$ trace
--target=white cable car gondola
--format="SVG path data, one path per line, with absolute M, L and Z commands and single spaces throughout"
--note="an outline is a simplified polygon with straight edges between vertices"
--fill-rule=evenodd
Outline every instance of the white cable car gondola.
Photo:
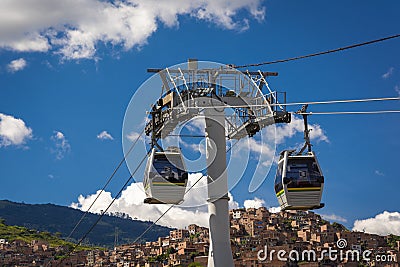
M 291 155 L 291 151 L 282 151 L 278 164 L 278 168 L 275 180 L 275 192 L 282 210 L 306 210 L 322 208 L 324 205 L 321 201 L 324 184 L 324 178 L 317 160 L 313 151 L 303 155 Z
M 147 198 L 144 201 L 144 203 L 153 204 L 178 204 L 184 201 L 183 200 L 187 184 L 188 174 L 185 170 L 185 167 L 180 150 L 178 147 L 170 147 L 161 152 L 153 148 L 147 162 L 144 177 L 144 187 Z
M 281 152 L 275 179 L 275 192 L 282 210 L 308 210 L 321 208 L 325 206 L 321 201 L 324 184 L 324 177 L 314 152 L 312 152 L 309 134 L 308 123 L 306 110 L 308 105 L 304 105 L 297 113 L 302 114 L 304 123 L 304 135 L 305 143 L 301 150 L 296 154 L 294 150 Z M 308 148 L 308 152 L 304 153 L 305 148 Z

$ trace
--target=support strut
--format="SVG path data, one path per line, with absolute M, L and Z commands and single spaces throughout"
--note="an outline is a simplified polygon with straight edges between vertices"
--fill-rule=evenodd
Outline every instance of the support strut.
M 299 155 L 303 154 L 303 153 L 307 147 L 309 153 L 310 152 L 312 151 L 312 145 L 310 141 L 310 137 L 309 134 L 311 130 L 311 129 L 308 128 L 308 114 L 306 114 L 308 106 L 308 104 L 305 105 L 304 104 L 300 110 L 295 113 L 298 114 L 302 114 L 304 125 L 304 137 L 305 143 L 301 149 L 297 154 Z

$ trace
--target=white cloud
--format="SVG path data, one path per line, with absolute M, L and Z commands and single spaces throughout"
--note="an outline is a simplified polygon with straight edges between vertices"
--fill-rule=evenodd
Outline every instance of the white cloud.
M 386 175 L 382 172 L 378 170 L 377 171 L 376 169 L 374 173 L 379 176 L 384 176 Z
M 239 206 L 238 202 L 234 201 L 233 195 L 230 193 L 228 193 L 228 196 L 230 200 L 229 201 L 229 207 L 230 211 L 232 209 L 238 209 L 239 207 Z
M 66 153 L 70 152 L 71 148 L 71 147 L 68 141 L 65 137 L 63 133 L 59 131 L 55 131 L 54 134 L 50 139 L 54 142 L 55 148 L 51 149 L 51 152 L 55 154 L 56 155 L 56 159 L 60 160 L 65 157 L 64 156 Z
M 265 206 L 265 201 L 262 199 L 260 199 L 256 197 L 254 199 L 250 200 L 245 200 L 244 202 L 244 206 L 246 209 L 249 208 L 259 208 L 263 206 Z
M 321 217 L 326 220 L 331 221 L 341 222 L 343 223 L 347 222 L 347 219 L 342 217 L 338 215 L 332 214 L 328 215 L 320 214 Z
M 222 28 L 241 31 L 246 30 L 249 26 L 248 18 L 239 19 L 237 14 L 243 10 L 248 12 L 247 16 L 259 20 L 264 19 L 265 10 L 261 5 L 262 0 L 208 0 L 180 1 L 166 0 L 162 1 L 150 0 L 123 0 L 113 1 L 91 0 L 27 0 L 15 1 L 0 1 L 0 47 L 17 51 L 36 51 L 41 52 L 52 51 L 60 54 L 67 59 L 95 58 L 96 46 L 100 42 L 116 47 L 121 47 L 126 50 L 146 44 L 147 40 L 158 28 L 160 24 L 169 27 L 179 27 L 178 16 L 188 16 L 198 20 L 212 23 Z
M 394 68 L 392 67 L 390 67 L 387 72 L 382 75 L 382 78 L 385 79 L 390 78 L 388 77 L 392 76 L 393 72 L 394 72 Z
M 396 235 L 400 235 L 400 212 L 391 212 L 385 211 L 382 213 L 377 215 L 373 218 L 369 218 L 364 220 L 357 220 L 354 222 L 353 231 L 363 231 L 374 234 L 385 235 L 392 234 Z
M 266 130 L 262 131 L 262 136 L 259 138 L 254 138 L 256 137 L 240 140 L 235 147 L 239 148 L 237 152 L 241 154 L 241 150 L 246 149 L 257 154 L 262 155 L 266 158 L 270 158 L 272 162 L 272 159 L 274 157 L 275 149 L 275 144 L 279 145 L 285 143 L 289 139 L 295 136 L 296 134 L 304 132 L 304 124 L 303 119 L 298 116 L 292 116 L 291 123 L 280 125 L 276 125 L 275 129 L 272 127 L 267 127 Z M 321 141 L 329 143 L 329 140 L 325 132 L 320 125 L 316 124 L 309 124 L 310 134 L 310 138 L 312 141 L 321 142 Z M 271 162 L 265 162 L 265 165 L 269 165 Z M 299 140 L 303 143 L 303 138 Z M 276 136 L 274 141 L 273 136 Z
M 140 220 L 147 220 L 154 221 L 159 218 L 160 215 L 168 209 L 170 205 L 154 205 L 144 204 L 145 195 L 142 182 L 136 182 L 138 183 L 133 183 L 125 189 L 121 195 L 114 203 L 109 210 L 109 212 L 123 212 L 130 215 L 132 218 L 136 218 Z M 174 206 L 159 222 L 160 225 L 183 228 L 192 223 L 204 226 L 208 226 L 208 217 L 204 207 L 192 208 L 182 208 L 178 206 Z M 112 200 L 111 192 L 103 192 L 90 211 L 98 213 L 107 207 Z M 96 193 L 85 197 L 80 195 L 78 199 L 78 203 L 72 203 L 71 207 L 83 210 L 87 210 L 100 191 Z M 190 202 L 196 202 L 196 197 L 194 193 L 190 192 L 184 198 L 193 198 L 188 201 Z
M 239 157 L 242 149 L 247 149 L 251 152 L 254 152 L 260 155 L 263 155 L 267 157 L 272 159 L 274 155 L 274 147 L 271 147 L 271 144 L 264 142 L 261 141 L 263 140 L 257 140 L 254 138 L 247 138 L 239 141 L 236 146 L 237 150 L 236 150 Z
M 132 142 L 134 142 L 138 139 L 136 138 L 139 138 L 140 134 L 134 131 L 131 132 L 125 137 Z M 142 137 L 144 136 L 140 137 L 140 138 L 144 138 Z
M 324 130 L 322 129 L 320 125 L 316 124 L 311 124 L 309 128 L 310 130 L 311 128 L 310 136 L 311 140 L 314 140 L 318 142 L 322 141 L 325 142 L 329 143 L 329 139 L 328 138 L 325 134 Z
M 160 225 L 182 228 L 186 227 L 190 224 L 194 223 L 203 226 L 208 226 L 208 212 L 206 202 L 207 196 L 206 185 L 207 181 L 204 176 L 185 196 L 185 200 L 182 205 L 173 207 L 159 222 Z M 155 221 L 164 212 L 168 209 L 170 205 L 154 205 L 144 204 L 145 195 L 142 182 L 135 182 L 128 186 L 110 208 L 109 212 L 122 212 L 130 215 L 130 217 L 142 220 L 146 220 Z M 112 200 L 112 196 L 110 192 L 103 192 L 91 209 L 91 212 L 99 213 L 107 207 Z M 71 207 L 86 211 L 92 203 L 100 190 L 94 194 L 86 196 L 80 195 L 77 202 L 71 204 Z M 198 180 L 203 175 L 199 173 L 189 175 L 188 188 Z M 238 203 L 233 200 L 233 196 L 229 193 L 230 200 L 229 205 L 230 209 L 238 208 Z
M 26 126 L 25 122 L 21 119 L 18 119 L 12 116 L 0 113 L 0 147 L 3 147 L 11 145 L 20 145 L 25 144 L 27 140 L 32 138 L 32 129 Z
M 97 135 L 97 138 L 103 140 L 112 140 L 114 139 L 107 131 L 103 131 Z
M 297 116 L 292 116 L 292 119 L 291 123 L 282 125 L 283 126 L 279 125 L 276 127 L 276 143 L 278 144 L 282 144 L 285 140 L 285 139 L 293 137 L 296 133 L 303 132 L 304 132 L 304 124 L 303 119 Z M 320 141 L 329 142 L 329 140 L 321 126 L 317 124 L 309 124 L 309 129 L 311 130 L 310 135 L 310 139 L 318 142 Z
M 7 66 L 8 71 L 13 73 L 19 71 L 23 70 L 27 65 L 27 63 L 25 59 L 21 58 L 14 60 L 10 62 Z

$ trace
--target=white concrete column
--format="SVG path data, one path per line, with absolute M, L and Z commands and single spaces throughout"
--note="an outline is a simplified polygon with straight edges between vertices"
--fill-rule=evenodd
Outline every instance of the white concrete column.
M 208 191 L 209 205 L 208 203 L 209 217 L 210 249 L 208 259 L 208 267 L 234 267 L 230 241 L 230 230 L 228 198 L 228 183 L 226 155 L 225 120 L 225 113 L 223 108 L 205 108 L 206 134 L 206 148 Z M 217 105 L 221 106 L 219 100 Z

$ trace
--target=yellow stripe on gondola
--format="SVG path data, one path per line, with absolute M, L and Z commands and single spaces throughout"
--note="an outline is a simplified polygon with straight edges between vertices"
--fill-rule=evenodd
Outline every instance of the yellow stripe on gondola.
M 290 192 L 307 191 L 320 191 L 321 189 L 321 187 L 307 187 L 303 188 L 288 188 L 288 191 Z M 284 195 L 284 189 L 281 190 L 277 193 L 276 194 L 277 197 L 280 197 L 283 193 Z
M 284 192 L 284 189 L 283 189 L 276 194 L 277 197 L 281 196 Z

